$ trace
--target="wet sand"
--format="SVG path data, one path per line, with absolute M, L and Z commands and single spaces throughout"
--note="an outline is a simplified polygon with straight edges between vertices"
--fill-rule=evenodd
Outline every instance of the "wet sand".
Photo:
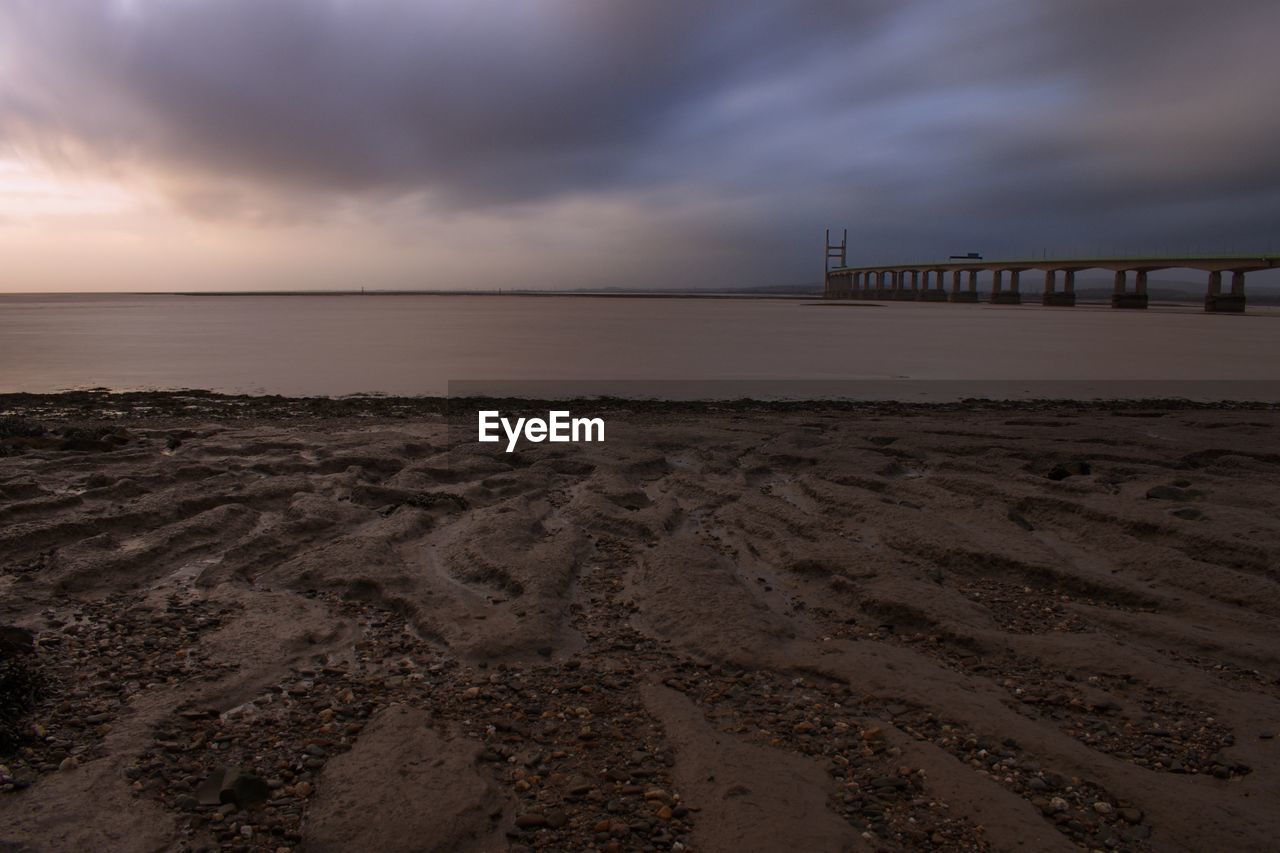
M 1028 403 L 1003 406 L 610 404 L 604 445 L 525 445 L 511 456 L 474 443 L 442 416 L 440 401 L 307 401 L 172 395 L 5 397 L 0 457 L 0 624 L 19 627 L 0 636 L 8 680 L 27 691 L 0 704 L 9 752 L 0 771 L 0 840 L 22 849 L 484 850 L 1267 849 L 1280 832 L 1275 731 L 1280 722 L 1280 412 L 1268 406 Z

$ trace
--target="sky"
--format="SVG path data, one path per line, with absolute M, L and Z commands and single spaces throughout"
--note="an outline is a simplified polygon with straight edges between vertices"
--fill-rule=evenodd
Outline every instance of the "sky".
M 1003 256 L 1280 250 L 1280 50 L 1280 4 L 1243 0 L 788 0 L 505 0 L 4 0 L 0 13 L 0 291 L 417 288 L 745 287 L 816 282 L 821 273 L 823 229 L 849 230 L 850 263 L 925 261 L 968 250 Z

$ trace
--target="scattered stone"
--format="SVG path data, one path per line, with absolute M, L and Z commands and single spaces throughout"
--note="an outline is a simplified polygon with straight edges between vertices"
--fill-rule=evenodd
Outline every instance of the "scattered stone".
M 266 802 L 270 795 L 270 789 L 265 779 L 242 771 L 237 767 L 229 767 L 223 772 L 219 795 L 222 802 L 232 804 L 244 808 L 251 808 Z
M 1197 490 L 1180 488 L 1172 486 L 1161 485 L 1150 488 L 1146 493 L 1146 498 L 1150 500 L 1164 500 L 1182 502 L 1191 501 L 1202 497 L 1204 493 Z
M 222 803 L 221 794 L 223 787 L 223 780 L 226 774 L 226 768 L 219 768 L 207 776 L 197 789 L 195 795 L 199 805 L 208 806 L 218 805 Z
M 1071 461 L 1063 463 L 1057 463 L 1046 475 L 1049 480 L 1060 481 L 1072 476 L 1087 476 L 1091 474 L 1091 467 L 1089 463 L 1084 461 Z
M 1013 510 L 1009 510 L 1007 516 L 1008 519 L 1013 522 L 1026 531 L 1034 531 L 1034 526 L 1021 514 Z
M 515 817 L 515 826 L 522 829 L 540 828 L 547 825 L 548 821 L 546 816 L 536 813 L 527 813 Z
M 0 657 L 11 657 L 19 655 L 28 655 L 33 654 L 35 646 L 35 638 L 33 632 L 27 629 L 13 626 L 6 626 L 0 625 Z

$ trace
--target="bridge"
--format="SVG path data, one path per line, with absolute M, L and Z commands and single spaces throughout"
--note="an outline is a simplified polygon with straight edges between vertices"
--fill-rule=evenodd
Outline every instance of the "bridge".
M 1147 283 L 1149 273 L 1170 269 L 1191 269 L 1207 273 L 1204 307 L 1207 312 L 1244 312 L 1246 303 L 1244 278 L 1248 272 L 1280 268 L 1280 255 L 1213 255 L 1166 257 L 1113 257 L 1007 260 L 987 260 L 971 256 L 955 257 L 942 262 L 845 266 L 846 239 L 832 246 L 828 236 L 828 259 L 824 295 L 827 299 L 863 299 L 974 303 L 980 301 L 977 286 L 978 273 L 991 273 L 992 283 L 988 301 L 994 304 L 1020 304 L 1027 293 L 1023 291 L 1024 273 L 1043 273 L 1043 286 L 1038 298 L 1042 305 L 1068 307 L 1076 305 L 1075 278 L 1079 271 L 1099 269 L 1114 273 L 1111 306 L 1122 309 L 1144 309 L 1148 306 Z M 830 267 L 831 259 L 838 259 L 839 265 Z

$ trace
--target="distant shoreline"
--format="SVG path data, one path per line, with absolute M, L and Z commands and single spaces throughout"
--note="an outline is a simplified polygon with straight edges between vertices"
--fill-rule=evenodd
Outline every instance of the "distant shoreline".
M 289 297 L 498 297 L 624 299 L 644 299 L 797 301 L 865 307 L 910 304 L 889 299 L 852 302 L 845 300 L 827 300 L 820 291 L 660 291 L 543 291 L 521 290 L 512 291 L 422 290 L 378 290 L 366 291 L 344 290 L 247 290 L 243 291 L 26 291 L 0 292 L 0 299 L 8 297 Z M 1202 306 L 1204 296 L 1198 292 L 1151 291 L 1152 307 L 1173 307 Z M 1105 288 L 1077 288 L 1078 305 L 1110 305 L 1110 291 Z M 1250 293 L 1248 297 L 1250 306 L 1280 306 L 1280 293 L 1263 291 Z M 1039 307 L 1039 293 L 1025 290 L 1026 300 L 1021 307 Z M 980 290 L 980 297 L 989 297 L 989 292 Z M 988 304 L 985 298 L 977 304 Z
M 202 296 L 448 296 L 541 297 L 632 298 L 723 299 L 789 299 L 822 300 L 822 293 L 747 293 L 725 292 L 663 292 L 645 291 L 629 292 L 539 291 L 380 291 L 227 291 L 193 292 L 187 291 L 145 295 Z

